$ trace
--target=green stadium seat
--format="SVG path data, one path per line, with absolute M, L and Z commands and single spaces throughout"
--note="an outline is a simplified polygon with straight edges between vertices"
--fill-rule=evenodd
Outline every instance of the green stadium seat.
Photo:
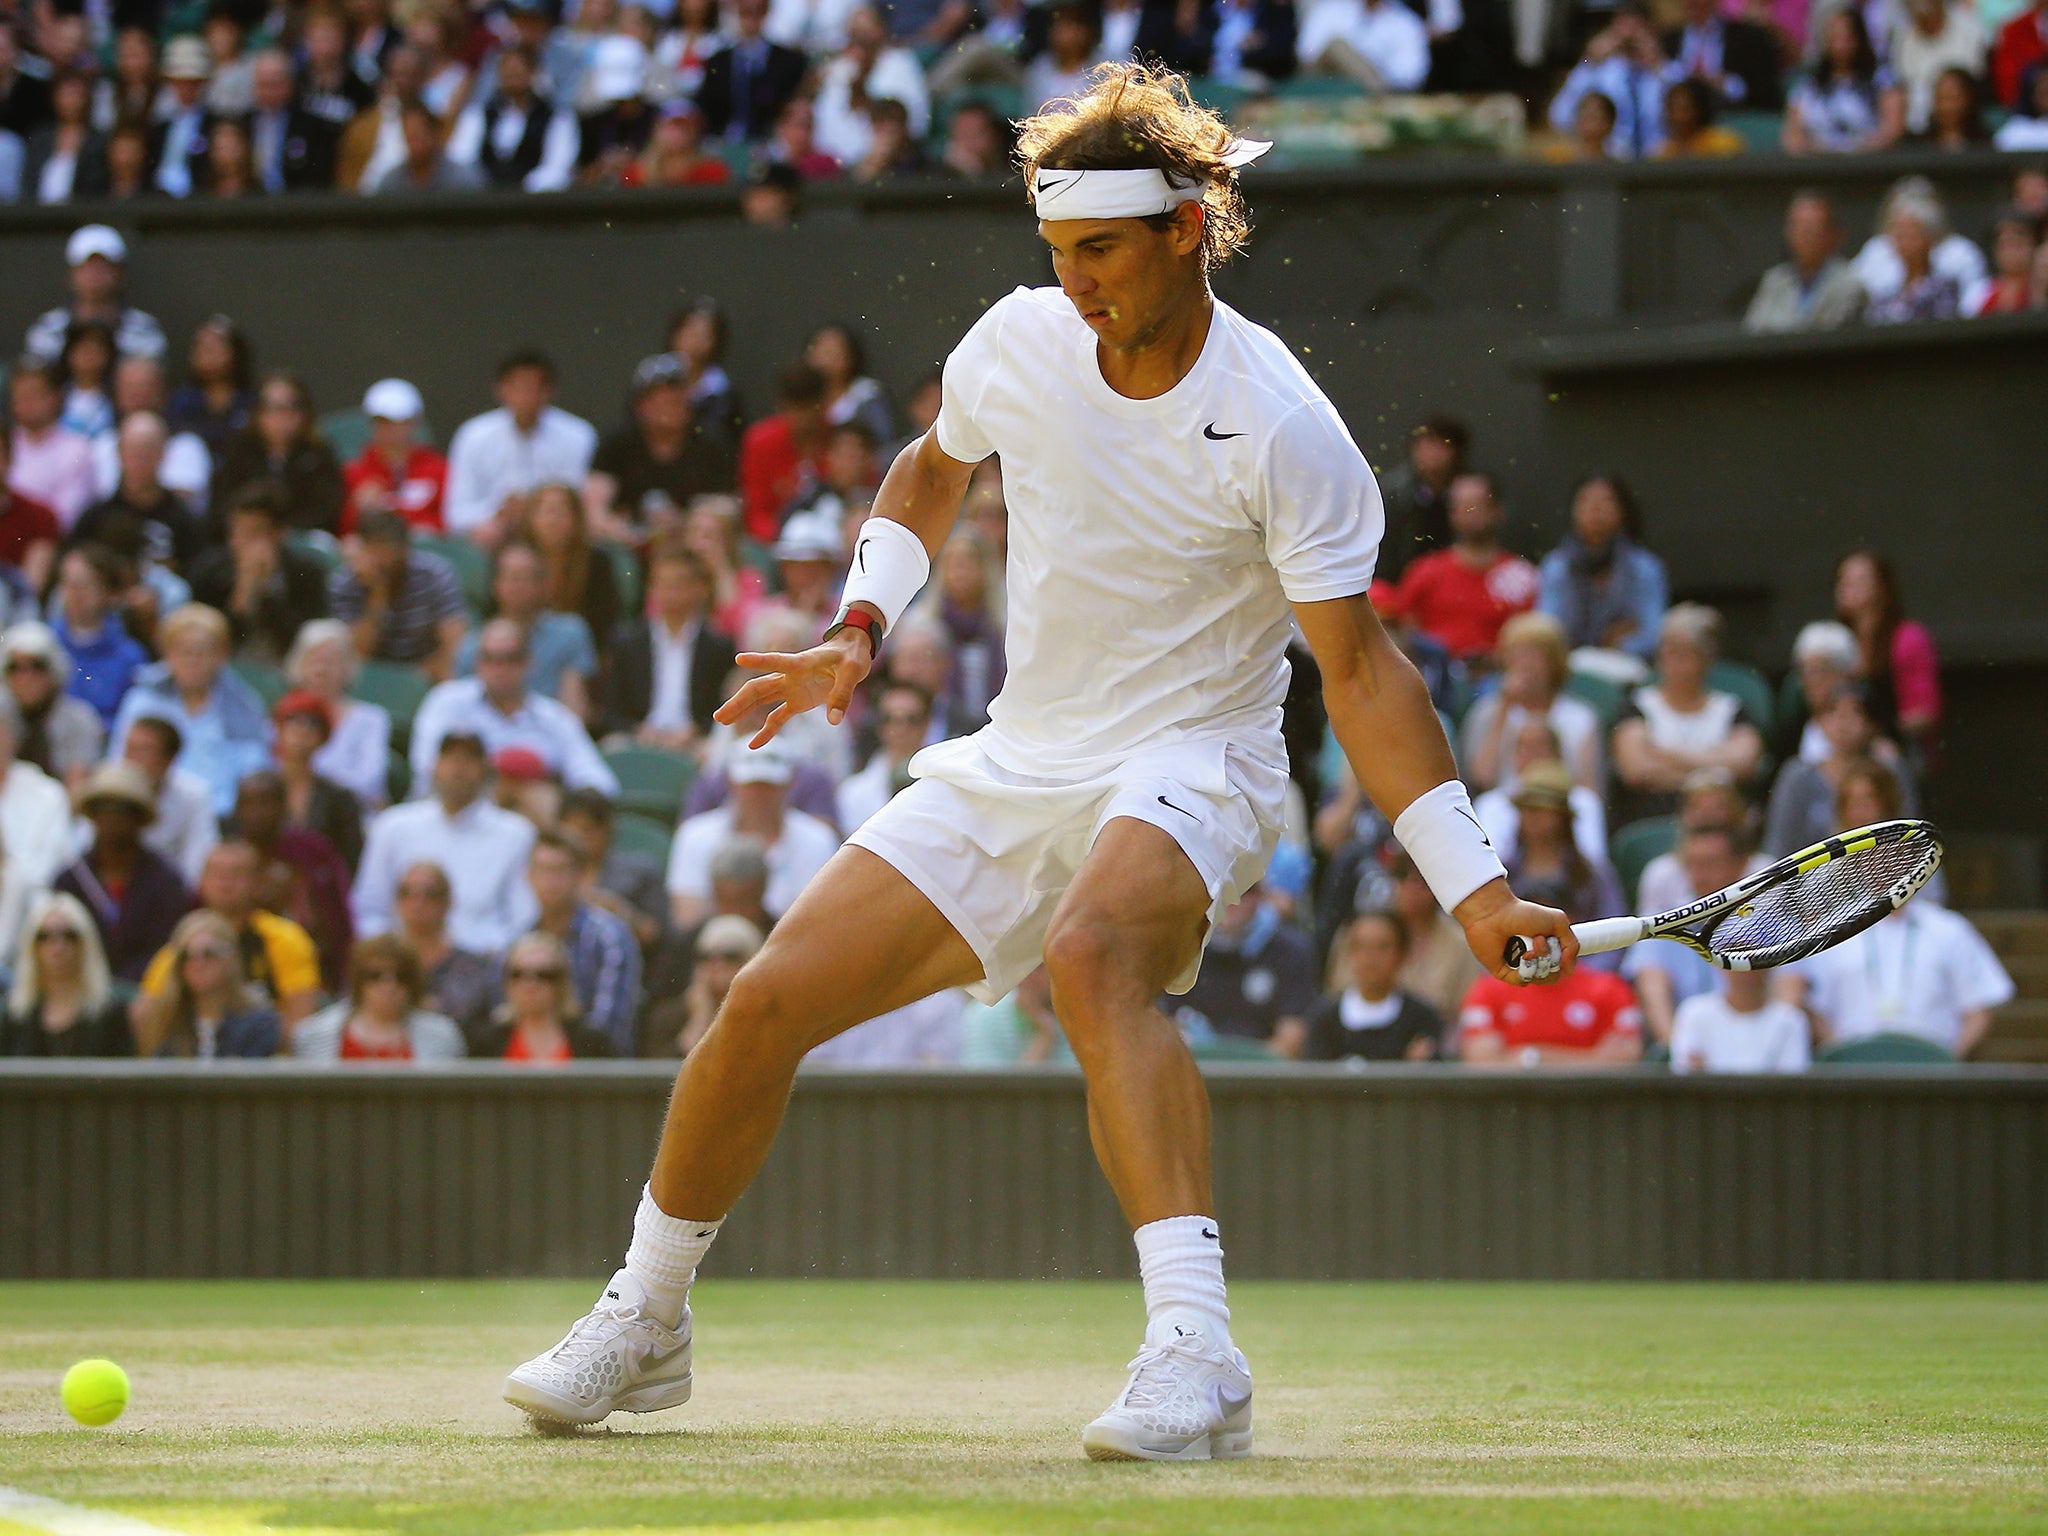
M 666 868 L 672 840 L 671 830 L 660 822 L 632 812 L 622 812 L 614 818 L 613 832 L 614 846 L 622 851 L 642 856 L 655 862 L 659 867 Z
M 320 531 L 300 530 L 289 535 L 286 542 L 289 548 L 318 563 L 324 573 L 331 573 L 341 561 L 341 551 L 338 541 L 330 534 Z
M 394 747 L 388 751 L 385 785 L 388 803 L 395 805 L 409 798 L 412 774 L 410 764 L 405 755 Z
M 695 775 L 695 762 L 682 755 L 645 747 L 631 746 L 612 749 L 603 755 L 620 783 L 619 807 L 668 826 L 680 817 L 682 806 Z
M 1563 692 L 1591 706 L 1599 717 L 1603 728 L 1611 728 L 1619 718 L 1627 703 L 1627 692 L 1621 685 L 1590 673 L 1574 671 L 1568 676 Z
M 1708 687 L 1735 695 L 1748 711 L 1767 744 L 1772 740 L 1776 713 L 1773 691 L 1764 676 L 1755 669 L 1741 663 L 1723 660 L 1716 662 L 1709 672 L 1706 681 Z
M 232 663 L 232 670 L 258 694 L 267 709 L 275 705 L 287 689 L 286 679 L 279 668 L 269 663 L 241 658 Z
M 1748 153 L 1761 155 L 1781 153 L 1782 118 L 1777 114 L 1769 112 L 1730 112 L 1721 115 L 1717 122 L 1742 138 Z
M 316 430 L 327 442 L 339 460 L 346 463 L 358 457 L 369 440 L 370 420 L 358 406 L 325 412 L 317 419 Z
M 1898 1033 L 1882 1033 L 1851 1041 L 1840 1042 L 1823 1049 L 1814 1059 L 1819 1063 L 1851 1065 L 1918 1065 L 1953 1064 L 1957 1059 L 1941 1045 L 1921 1037 Z
M 1191 1052 L 1198 1062 L 1255 1062 L 1273 1065 L 1277 1059 L 1262 1043 L 1244 1038 L 1226 1035 L 1219 1035 L 1190 1046 Z
M 623 545 L 607 540 L 594 541 L 593 548 L 608 564 L 621 618 L 627 618 L 640 612 L 642 604 L 642 579 L 640 559 L 634 551 Z M 607 637 L 595 637 L 601 645 L 607 642 Z
M 1625 901 L 1633 910 L 1642 874 L 1650 861 L 1675 848 L 1679 826 L 1675 817 L 1657 817 L 1632 822 L 1618 829 L 1609 840 L 1609 855 L 1621 885 Z
M 470 540 L 455 536 L 416 534 L 413 542 L 415 547 L 440 556 L 453 567 L 461 585 L 465 599 L 474 614 L 481 615 L 490 608 L 491 569 L 489 556 Z
M 383 707 L 391 717 L 394 743 L 402 751 L 404 742 L 408 740 L 413 719 L 432 684 L 423 671 L 406 664 L 373 660 L 363 664 L 350 691 L 352 697 Z

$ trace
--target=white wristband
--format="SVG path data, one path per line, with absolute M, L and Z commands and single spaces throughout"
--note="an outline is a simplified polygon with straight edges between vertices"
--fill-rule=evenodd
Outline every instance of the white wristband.
M 1438 784 L 1411 803 L 1394 822 L 1394 833 L 1446 913 L 1489 882 L 1505 877 L 1505 869 L 1473 812 L 1464 784 L 1454 779 Z
M 859 601 L 872 607 L 882 616 L 885 632 L 892 631 L 930 575 L 930 558 L 920 538 L 906 526 L 887 518 L 869 517 L 861 526 L 851 567 L 841 598 L 847 606 Z

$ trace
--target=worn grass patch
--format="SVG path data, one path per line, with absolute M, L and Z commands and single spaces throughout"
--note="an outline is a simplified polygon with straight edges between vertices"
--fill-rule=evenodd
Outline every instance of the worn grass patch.
M 750 1531 L 795 1536 L 1122 1532 L 1655 1532 L 2048 1531 L 2048 1287 L 1241 1284 L 1232 1288 L 1237 1330 L 1258 1379 L 1258 1455 L 1247 1463 L 1180 1467 L 1093 1466 L 1078 1456 L 1078 1428 L 1115 1392 L 1139 1326 L 1135 1288 L 1107 1283 L 715 1282 L 698 1288 L 697 1399 L 687 1407 L 564 1439 L 540 1439 L 496 1397 L 505 1369 L 550 1343 L 588 1303 L 594 1287 L 546 1282 L 0 1285 L 0 1482 L 200 1536 L 436 1536 Z M 134 1406 L 109 1430 L 72 1426 L 55 1401 L 61 1369 L 88 1353 L 121 1360 L 135 1381 Z

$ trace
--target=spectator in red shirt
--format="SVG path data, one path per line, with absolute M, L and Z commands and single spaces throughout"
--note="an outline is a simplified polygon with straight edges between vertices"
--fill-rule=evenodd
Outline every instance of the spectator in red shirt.
M 630 187 L 667 187 L 723 185 L 731 181 L 731 169 L 722 159 L 702 152 L 703 115 L 693 102 L 682 98 L 662 105 L 647 144 L 639 156 L 621 171 L 620 185 Z
M 370 437 L 361 454 L 345 469 L 346 498 L 341 518 L 341 533 L 352 535 L 360 518 L 378 511 L 396 511 L 416 530 L 438 534 L 444 530 L 443 505 L 448 473 L 447 459 L 417 437 L 424 404 L 416 387 L 402 379 L 388 378 L 371 385 L 364 398 L 363 411 L 370 419 Z
M 10 444 L 7 434 L 0 431 L 0 562 L 19 569 L 31 590 L 39 592 L 46 588 L 63 528 L 54 510 L 44 503 L 12 491 L 7 484 L 10 462 Z
M 744 499 L 746 532 L 757 541 L 771 545 L 778 536 L 784 512 L 819 471 L 828 436 L 825 408 L 826 383 L 821 373 L 806 363 L 789 366 L 778 378 L 778 407 L 776 413 L 750 426 L 741 439 L 740 480 Z
M 1499 538 L 1503 515 L 1494 479 L 1481 471 L 1457 475 L 1447 493 L 1448 517 L 1454 541 L 1452 547 L 1423 555 L 1411 562 L 1399 585 L 1396 603 L 1411 623 L 1469 665 L 1484 665 L 1494 649 L 1499 632 L 1507 619 L 1534 606 L 1540 585 L 1536 567 L 1504 548 Z
M 1635 997 L 1627 982 L 1610 972 L 1581 968 L 1555 982 L 1523 988 L 1485 975 L 1474 982 L 1466 995 L 1459 1020 L 1458 1053 L 1461 1061 L 1474 1065 L 1569 1066 L 1630 1064 L 1640 1060 L 1642 1021 Z
M 1991 56 L 1991 76 L 1998 100 L 2008 108 L 2019 108 L 2023 82 L 2030 67 L 2048 60 L 2048 0 L 2038 0 L 2027 10 L 2009 20 L 2000 31 Z

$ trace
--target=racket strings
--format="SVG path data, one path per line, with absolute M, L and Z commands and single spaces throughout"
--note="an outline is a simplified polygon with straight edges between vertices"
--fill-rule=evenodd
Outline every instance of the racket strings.
M 1762 892 L 1715 927 L 1708 941 L 1715 954 L 1759 956 L 1795 945 L 1802 948 L 1818 937 L 1857 927 L 1890 909 L 1890 889 L 1929 859 L 1929 848 L 1925 842 L 1893 841 L 1863 848 L 1827 861 Z

